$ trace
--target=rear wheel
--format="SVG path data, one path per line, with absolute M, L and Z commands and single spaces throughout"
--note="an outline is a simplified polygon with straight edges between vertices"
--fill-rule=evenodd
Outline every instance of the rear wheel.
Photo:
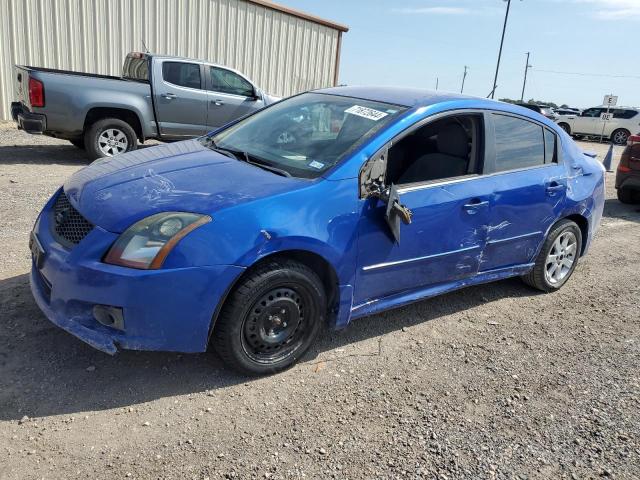
M 75 139 L 69 140 L 71 144 L 78 148 L 83 150 L 85 149 L 84 140 L 83 138 L 77 138 L 79 139 Z
M 640 197 L 640 193 L 629 189 L 619 188 L 617 191 L 617 198 L 621 203 L 630 204 L 636 203 Z
M 122 120 L 114 118 L 107 118 L 96 122 L 85 132 L 84 142 L 87 153 L 91 160 L 99 158 L 114 156 L 129 151 L 137 149 L 137 139 L 135 131 L 129 124 Z
M 571 130 L 570 126 L 566 123 L 564 122 L 562 122 L 558 124 L 560 128 L 562 128 L 567 134 L 571 135 Z
M 550 292 L 560 289 L 571 276 L 577 265 L 582 246 L 582 232 L 576 223 L 567 219 L 560 221 L 553 227 L 544 243 L 533 268 L 528 274 L 522 277 L 523 281 L 529 285 L 544 292 Z
M 274 373 L 285 369 L 294 364 L 312 345 L 324 323 L 327 306 L 326 297 L 322 283 L 316 273 L 304 265 L 288 260 L 276 260 L 255 270 L 236 287 L 223 307 L 214 329 L 212 343 L 215 350 L 228 365 L 245 374 L 258 375 Z
M 611 135 L 611 141 L 616 145 L 626 145 L 628 139 L 630 135 L 630 132 L 624 129 L 616 129 Z

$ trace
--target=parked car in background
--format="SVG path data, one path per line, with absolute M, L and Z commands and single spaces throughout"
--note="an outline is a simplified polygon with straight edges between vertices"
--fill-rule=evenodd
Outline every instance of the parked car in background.
M 122 77 L 117 77 L 26 66 L 15 66 L 15 79 L 18 98 L 11 106 L 12 115 L 19 128 L 29 133 L 43 134 L 68 140 L 79 148 L 85 148 L 90 159 L 111 156 L 136 149 L 138 144 L 150 138 L 173 141 L 198 136 L 272 103 L 279 99 L 267 94 L 241 73 L 226 67 L 199 60 L 141 53 L 130 53 L 125 58 Z
M 599 137 L 602 135 L 616 145 L 626 145 L 628 139 L 630 135 L 640 132 L 640 109 L 632 107 L 621 107 L 609 108 L 609 111 L 612 115 L 612 119 L 608 121 L 602 120 L 601 115 L 607 112 L 607 106 L 602 106 L 590 108 L 585 110 L 579 115 L 572 115 L 564 116 L 557 120 L 559 126 L 569 134 L 575 136 Z
M 567 108 L 554 108 L 554 113 L 559 116 L 576 115 L 580 115 L 581 111 L 582 110 Z
M 553 121 L 557 120 L 558 116 L 554 113 L 554 109 L 552 107 L 545 105 L 541 105 L 526 103 L 519 103 L 518 105 L 529 109 L 537 112 Z
M 616 173 L 616 179 L 615 184 L 618 199 L 624 203 L 640 203 L 640 135 L 633 135 L 629 137 L 627 145 L 621 156 L 619 164 Z
M 552 292 L 563 287 L 588 249 L 600 222 L 604 203 L 604 169 L 599 162 L 587 156 L 554 122 L 516 106 L 484 99 L 414 89 L 351 87 L 334 87 L 285 99 L 202 138 L 125 153 L 116 161 L 99 160 L 72 175 L 46 204 L 31 233 L 32 268 L 31 289 L 38 305 L 54 323 L 98 349 L 114 355 L 119 349 L 199 352 L 211 345 L 229 365 L 249 374 L 273 373 L 294 364 L 312 344 L 324 324 L 343 329 L 353 319 L 468 286 L 515 276 L 541 291 Z

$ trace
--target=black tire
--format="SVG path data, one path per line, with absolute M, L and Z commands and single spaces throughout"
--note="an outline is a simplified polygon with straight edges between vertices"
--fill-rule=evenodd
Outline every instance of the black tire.
M 82 136 L 81 138 L 69 140 L 70 143 L 76 147 L 82 150 L 85 150 L 84 139 Z
M 640 197 L 640 193 L 629 189 L 619 188 L 617 191 L 617 197 L 620 202 L 626 204 L 633 204 L 637 202 Z
M 126 139 L 126 146 L 122 151 L 116 152 L 116 149 L 121 147 L 114 147 L 111 151 L 115 154 L 130 151 L 137 149 L 137 137 L 133 128 L 126 122 L 122 120 L 114 118 L 106 118 L 93 123 L 85 133 L 84 138 L 84 144 L 88 157 L 92 160 L 109 156 L 112 156 L 100 149 L 101 135 L 110 131 L 121 132 Z
M 252 272 L 235 287 L 223 306 L 212 335 L 212 346 L 226 364 L 242 373 L 252 375 L 262 375 L 276 373 L 293 365 L 312 345 L 325 322 L 327 307 L 326 295 L 321 280 L 313 270 L 295 261 L 282 259 L 270 262 Z
M 567 219 L 563 219 L 558 222 L 552 227 L 536 259 L 533 269 L 527 274 L 521 277 L 524 282 L 528 285 L 544 292 L 552 292 L 561 288 L 571 276 L 577 265 L 582 247 L 582 234 L 578 225 L 574 222 Z M 550 282 L 546 274 L 547 260 L 556 239 L 566 232 L 571 232 L 576 238 L 575 257 L 569 270 L 562 279 L 554 283 Z
M 561 128 L 569 135 L 571 135 L 571 130 L 570 125 L 564 122 L 561 122 L 557 125 Z
M 618 129 L 613 131 L 610 137 L 611 142 L 616 145 L 626 145 L 628 139 L 630 135 L 629 131 L 625 129 Z

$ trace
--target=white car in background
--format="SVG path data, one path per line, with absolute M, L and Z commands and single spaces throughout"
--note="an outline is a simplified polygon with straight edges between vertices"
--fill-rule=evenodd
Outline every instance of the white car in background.
M 586 109 L 579 115 L 563 115 L 557 121 L 558 125 L 568 133 L 573 136 L 599 137 L 602 135 L 616 145 L 626 145 L 629 136 L 640 132 L 640 109 L 632 107 L 618 107 L 610 108 L 611 119 L 606 121 L 600 116 L 604 113 L 607 113 L 607 106 L 600 106 Z

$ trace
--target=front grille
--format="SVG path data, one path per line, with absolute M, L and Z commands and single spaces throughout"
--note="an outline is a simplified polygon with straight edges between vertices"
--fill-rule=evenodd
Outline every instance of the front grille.
M 53 207 L 53 226 L 55 234 L 59 241 L 67 246 L 77 245 L 93 228 L 93 225 L 82 216 L 70 203 L 65 193 L 62 191 L 58 196 Z

